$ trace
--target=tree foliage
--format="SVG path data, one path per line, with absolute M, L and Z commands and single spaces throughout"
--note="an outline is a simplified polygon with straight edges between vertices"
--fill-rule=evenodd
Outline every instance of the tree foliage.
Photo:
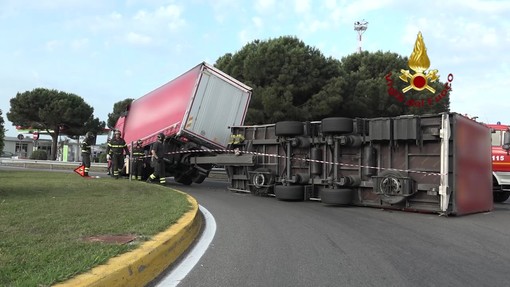
M 339 76 L 339 62 L 331 58 L 326 58 L 316 49 L 306 45 L 295 37 L 280 37 L 280 38 L 264 41 L 257 40 L 244 46 L 242 50 L 234 55 L 226 54 L 217 60 L 215 66 L 229 74 L 253 88 L 253 95 L 246 119 L 247 123 L 263 123 L 279 121 L 288 119 L 303 120 L 309 119 L 311 115 L 308 110 L 304 108 L 312 95 L 317 94 L 328 83 L 330 79 Z
M 5 138 L 5 134 L 4 121 L 2 114 L 2 110 L 0 108 L 0 152 L 3 151 L 4 146 L 5 142 L 4 143 Z
M 99 131 L 104 128 L 105 124 L 92 116 L 94 109 L 90 106 L 80 97 L 74 94 L 42 88 L 37 88 L 23 93 L 17 93 L 16 97 L 10 99 L 11 108 L 6 117 L 15 125 L 46 131 L 52 138 L 52 150 L 53 151 L 52 159 L 55 160 L 57 155 L 56 153 L 58 136 L 62 133 L 71 136 L 83 134 L 88 130 Z
M 439 102 L 419 107 L 410 106 L 409 99 L 426 99 L 433 96 L 425 91 L 419 92 L 412 90 L 404 94 L 405 99 L 401 102 L 389 95 L 386 77 L 391 71 L 392 84 L 395 90 L 401 91 L 407 84 L 398 78 L 401 69 L 408 69 L 408 59 L 391 52 L 355 53 L 339 60 L 324 57 L 319 50 L 306 45 L 295 37 L 286 36 L 265 41 L 256 40 L 246 45 L 235 54 L 225 54 L 216 60 L 216 67 L 253 88 L 253 94 L 246 120 L 247 124 L 268 123 L 285 120 L 319 120 L 326 117 L 367 117 L 394 116 L 404 114 L 418 114 L 445 111 L 449 110 L 449 97 L 447 96 Z M 436 95 L 442 90 L 443 84 L 438 82 L 428 84 L 436 89 Z
M 428 84 L 437 90 L 434 94 L 426 90 L 422 91 L 416 91 L 412 89 L 405 93 L 401 92 L 408 84 L 399 78 L 402 69 L 408 70 L 408 57 L 403 57 L 395 53 L 386 52 L 384 53 L 380 51 L 374 53 L 366 52 L 352 54 L 341 59 L 342 67 L 342 73 L 344 82 L 343 89 L 344 100 L 342 105 L 333 109 L 332 114 L 339 114 L 349 117 L 370 117 L 393 116 L 405 114 L 414 114 L 435 113 L 449 110 L 449 96 L 438 102 L 434 100 L 429 103 L 426 100 L 433 97 L 442 91 L 444 83 L 437 82 Z M 391 85 L 402 97 L 402 102 L 389 94 L 388 90 Z M 423 98 L 425 105 L 420 106 L 416 103 Z M 386 80 L 387 75 L 391 82 Z
M 113 112 L 108 114 L 107 126 L 111 129 L 114 128 L 117 121 L 119 117 L 125 113 L 128 108 L 128 106 L 132 103 L 134 99 L 129 98 L 122 101 L 116 102 L 113 107 Z

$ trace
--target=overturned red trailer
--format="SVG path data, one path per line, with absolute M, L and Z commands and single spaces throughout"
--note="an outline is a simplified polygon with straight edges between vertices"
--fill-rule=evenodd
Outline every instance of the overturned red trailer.
M 311 122 L 286 121 L 265 125 L 231 127 L 232 137 L 240 139 L 228 148 L 235 152 L 218 156 L 215 160 L 226 167 L 230 191 L 275 196 L 278 200 L 318 200 L 327 205 L 353 205 L 436 213 L 447 215 L 461 215 L 492 210 L 491 145 L 490 129 L 483 125 L 456 113 L 443 113 L 431 115 L 415 115 L 381 118 L 326 118 L 321 121 Z M 196 157 L 194 162 L 199 163 L 209 159 Z

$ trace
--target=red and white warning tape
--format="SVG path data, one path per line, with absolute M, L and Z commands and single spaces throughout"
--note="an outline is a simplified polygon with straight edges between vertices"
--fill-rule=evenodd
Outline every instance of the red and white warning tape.
M 371 166 L 351 164 L 345 163 L 323 161 L 319 160 L 315 160 L 307 158 L 290 157 L 290 160 L 291 159 L 304 161 L 325 164 L 329 164 L 343 166 L 347 166 L 359 168 L 367 168 L 381 170 L 386 170 L 404 172 L 415 173 L 422 174 L 428 176 L 441 176 L 441 173 L 411 170 L 391 168 L 375 167 Z M 185 150 L 167 153 L 170 155 L 175 154 L 198 153 L 205 152 L 210 153 L 208 152 L 223 153 L 239 153 L 239 151 L 233 150 L 213 149 L 211 150 Z M 273 157 L 285 159 L 289 158 L 289 157 L 275 154 L 260 153 L 258 152 L 241 151 L 242 154 L 250 154 L 254 155 L 263 156 Z

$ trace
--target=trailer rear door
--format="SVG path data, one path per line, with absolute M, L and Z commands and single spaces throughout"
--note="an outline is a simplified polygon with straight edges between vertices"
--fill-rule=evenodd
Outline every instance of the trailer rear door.
M 189 111 L 186 116 L 181 129 L 187 136 L 209 148 L 226 148 L 230 136 L 230 131 L 228 127 L 242 125 L 244 121 L 251 96 L 251 88 L 215 68 L 204 63 L 203 68 Z

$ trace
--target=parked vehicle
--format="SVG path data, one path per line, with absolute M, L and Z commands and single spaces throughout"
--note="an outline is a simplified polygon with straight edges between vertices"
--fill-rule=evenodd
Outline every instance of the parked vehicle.
M 15 156 L 15 154 L 11 152 L 6 151 L 2 151 L 0 157 L 5 158 L 11 158 Z
M 196 66 L 175 79 L 152 91 L 131 103 L 127 110 L 126 115 L 120 118 L 114 128 L 122 132 L 122 136 L 130 147 L 139 139 L 143 140 L 143 145 L 147 150 L 156 140 L 159 133 L 165 133 L 168 152 L 200 150 L 225 149 L 228 143 L 230 135 L 229 127 L 243 124 L 251 96 L 251 88 L 223 72 L 204 62 Z M 197 164 L 190 161 L 191 152 L 187 153 L 172 154 L 166 158 L 166 172 L 168 177 L 173 176 L 176 181 L 184 184 L 201 183 L 208 175 L 213 164 Z M 204 152 L 200 156 L 209 155 Z M 146 169 L 151 169 L 149 164 Z
M 493 194 L 494 202 L 505 202 L 510 196 L 510 157 L 509 153 L 510 143 L 510 139 L 509 126 L 499 123 L 486 125 L 492 130 L 492 168 Z

